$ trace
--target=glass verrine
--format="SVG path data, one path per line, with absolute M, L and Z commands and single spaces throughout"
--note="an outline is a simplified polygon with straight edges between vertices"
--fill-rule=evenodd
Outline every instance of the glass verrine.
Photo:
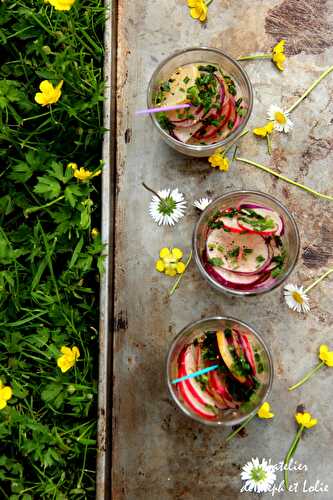
M 251 114 L 253 105 L 253 92 L 251 83 L 246 72 L 240 64 L 234 59 L 219 49 L 204 47 L 198 48 L 189 48 L 185 50 L 178 51 L 161 62 L 154 72 L 149 82 L 147 100 L 148 108 L 156 107 L 155 96 L 162 82 L 169 78 L 178 68 L 190 64 L 217 65 L 234 80 L 238 95 L 243 99 L 242 104 L 247 110 L 246 115 L 242 118 L 242 122 L 227 137 L 212 144 L 202 145 L 187 144 L 179 141 L 166 130 L 162 128 L 157 118 L 156 113 L 151 113 L 151 118 L 156 128 L 164 141 L 179 152 L 189 156 L 198 157 L 206 157 L 211 155 L 217 148 L 226 146 L 233 143 L 239 136 L 246 126 Z
M 170 393 L 174 401 L 184 414 L 201 423 L 212 426 L 230 426 L 237 425 L 256 412 L 264 401 L 268 398 L 271 389 L 273 378 L 273 363 L 271 354 L 263 339 L 252 327 L 241 321 L 231 317 L 221 317 L 217 316 L 197 321 L 186 326 L 173 340 L 168 352 L 166 365 L 167 373 L 167 382 Z M 240 382 L 230 373 L 225 374 L 225 365 L 222 357 L 214 361 L 205 361 L 202 353 L 195 359 L 201 359 L 200 363 L 219 363 L 219 369 L 206 375 L 208 381 L 204 392 L 208 393 L 206 397 L 198 387 L 198 379 L 191 379 L 175 384 L 171 382 L 184 374 L 183 355 L 196 344 L 192 349 L 197 349 L 205 332 L 212 336 L 216 332 L 226 331 L 228 330 L 235 331 L 246 337 L 251 346 L 257 369 L 255 378 L 258 385 L 248 401 L 241 401 L 234 398 L 234 391 L 238 394 Z M 218 391 L 217 401 L 219 408 L 215 408 L 212 416 L 205 416 L 200 413 L 206 409 L 201 400 L 210 397 L 211 390 L 215 396 Z M 187 361 L 186 373 L 196 371 L 195 366 L 190 366 Z M 248 379 L 240 385 L 250 384 L 254 379 L 248 375 Z M 209 414 L 209 405 L 206 405 L 207 410 Z M 258 374 L 258 365 L 261 370 Z
M 272 290 L 281 285 L 288 277 L 296 265 L 300 249 L 300 239 L 298 229 L 294 218 L 285 206 L 272 196 L 256 191 L 232 191 L 221 196 L 212 202 L 203 212 L 195 227 L 193 235 L 193 249 L 195 261 L 201 274 L 208 282 L 214 288 L 218 291 L 237 296 L 258 295 Z M 279 235 L 261 235 L 259 238 L 267 254 L 256 255 L 263 261 L 254 262 L 256 267 L 248 272 L 239 272 L 239 261 L 235 260 L 236 265 L 235 269 L 226 266 L 224 261 L 220 266 L 215 266 L 217 261 L 215 251 L 211 254 L 211 242 L 214 224 L 212 222 L 218 213 L 224 213 L 232 208 L 236 210 L 240 207 L 249 207 L 258 211 L 255 207 L 265 208 L 267 213 L 277 214 L 282 222 Z M 246 240 L 245 230 L 241 228 L 240 234 L 233 233 L 233 219 L 227 228 L 216 229 L 215 233 L 232 241 Z M 243 245 L 242 251 L 249 251 L 248 261 L 252 258 L 250 254 L 254 256 L 257 249 L 250 245 Z M 235 242 L 234 250 L 240 247 Z M 222 260 L 229 257 L 222 254 Z M 252 233 L 251 240 L 255 240 Z

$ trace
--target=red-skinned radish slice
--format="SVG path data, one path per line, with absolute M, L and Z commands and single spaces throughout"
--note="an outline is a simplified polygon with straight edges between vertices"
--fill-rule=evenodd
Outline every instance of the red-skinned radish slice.
M 261 208 L 251 208 L 254 212 L 263 217 L 270 220 L 274 222 L 274 227 L 264 230 L 260 230 L 256 229 L 252 226 L 250 222 L 245 221 L 244 218 L 251 222 L 251 218 L 245 214 L 238 214 L 238 223 L 240 227 L 247 231 L 265 236 L 269 236 L 277 233 L 278 231 L 280 234 L 283 229 L 283 222 L 281 217 L 274 211 L 270 209 L 266 208 Z M 246 210 L 244 206 L 242 207 Z
M 215 403 L 213 398 L 205 391 L 202 388 L 199 382 L 195 378 L 191 378 L 184 381 L 188 389 L 192 395 L 200 404 L 214 406 Z M 194 349 L 191 344 L 182 354 L 180 360 L 179 373 L 179 377 L 183 376 L 188 375 L 197 371 L 197 366 L 195 360 L 195 354 Z
M 253 376 L 254 375 L 256 375 L 256 367 L 254 355 L 251 344 L 250 343 L 246 334 L 240 332 L 235 328 L 232 329 L 235 342 L 241 350 L 242 355 L 246 359 L 249 364 L 251 368 Z
M 216 420 L 216 415 L 213 409 L 208 408 L 204 405 L 198 402 L 196 398 L 192 396 L 192 395 L 184 381 L 177 383 L 179 393 L 184 401 L 193 412 L 205 419 L 210 420 Z
M 223 222 L 224 226 L 231 232 L 238 233 L 244 232 L 244 228 L 243 230 L 238 224 L 237 215 L 236 215 L 231 218 L 232 217 L 221 216 L 218 220 Z
M 239 335 L 245 354 L 245 356 L 251 367 L 254 377 L 256 374 L 256 366 L 254 354 L 252 347 L 249 340 L 248 339 L 247 335 L 243 333 L 239 333 Z
M 225 404 L 228 408 L 232 409 L 237 407 L 237 405 L 233 400 L 227 388 L 223 383 L 220 377 L 217 372 L 214 371 L 209 373 L 209 385 L 214 392 L 220 395 L 220 396 L 223 400 Z
M 224 286 L 237 289 L 243 289 L 245 290 L 250 289 L 261 279 L 261 275 L 252 275 L 248 276 L 244 275 L 240 275 L 236 273 L 227 271 L 223 269 L 211 266 L 210 264 L 206 264 L 206 270 L 216 281 Z
M 271 248 L 266 242 L 264 238 L 260 235 L 252 233 L 235 233 L 227 232 L 223 229 L 213 229 L 208 235 L 206 245 L 206 250 L 209 263 L 213 263 L 213 259 L 220 259 L 221 263 L 216 269 L 217 271 L 221 268 L 225 271 L 236 273 L 240 276 L 243 275 L 247 276 L 256 275 L 266 268 L 269 264 L 271 259 Z M 238 255 L 229 255 L 238 250 Z M 247 283 L 252 283 L 251 278 Z
M 199 122 L 190 127 L 175 127 L 172 131 L 173 136 L 178 140 L 183 143 L 187 143 L 202 126 L 201 122 Z
M 268 210 L 269 212 L 273 212 L 273 210 L 267 207 L 261 205 L 255 204 L 241 204 L 238 208 L 238 209 L 247 208 L 252 210 L 261 209 Z M 276 232 L 274 234 L 278 236 L 280 236 L 284 234 L 284 223 L 283 218 L 279 215 L 277 216 L 279 217 L 278 224 L 278 228 Z

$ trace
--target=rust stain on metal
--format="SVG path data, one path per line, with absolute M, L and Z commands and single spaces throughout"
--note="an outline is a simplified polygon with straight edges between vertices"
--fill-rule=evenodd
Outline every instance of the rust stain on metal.
M 118 331 L 122 330 L 126 330 L 128 326 L 128 318 L 127 311 L 125 310 L 120 310 L 115 319 L 115 330 Z
M 127 128 L 125 132 L 125 143 L 128 144 L 131 142 L 132 133 L 132 129 L 131 128 Z
M 327 22 L 328 4 L 327 0 L 285 0 L 268 11 L 265 22 L 265 29 L 267 33 L 273 36 L 276 40 L 286 39 L 286 53 L 289 55 L 299 54 L 301 52 L 317 54 L 322 52 L 333 45 L 333 41 L 332 26 Z

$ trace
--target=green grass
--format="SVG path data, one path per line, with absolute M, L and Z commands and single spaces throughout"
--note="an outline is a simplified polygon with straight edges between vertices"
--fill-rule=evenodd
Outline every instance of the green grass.
M 91 227 L 99 227 L 100 213 L 99 176 L 88 182 L 79 182 L 67 166 L 70 161 L 94 171 L 100 166 L 101 142 L 103 134 L 102 111 L 103 89 L 103 46 L 104 10 L 102 0 L 78 0 L 69 12 L 58 12 L 41 0 L 5 1 L 0 3 L 0 162 L 0 380 L 13 388 L 13 397 L 0 413 L 0 497 L 14 500 L 95 498 L 96 422 L 98 334 L 98 300 L 99 274 L 102 269 L 100 237 L 91 238 Z M 40 83 L 44 78 L 56 83 L 64 79 L 61 99 L 50 107 L 42 107 L 33 100 Z M 74 367 L 63 375 L 56 364 L 62 345 L 79 347 L 81 355 Z

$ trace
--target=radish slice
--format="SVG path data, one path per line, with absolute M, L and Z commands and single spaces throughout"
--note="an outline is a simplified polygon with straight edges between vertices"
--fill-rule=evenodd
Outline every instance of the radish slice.
M 246 289 L 251 288 L 249 285 L 253 285 L 257 283 L 261 278 L 261 274 L 253 275 L 243 275 L 236 273 L 227 271 L 221 268 L 214 267 L 209 264 L 206 264 L 206 269 L 209 274 L 218 282 L 224 286 L 234 288 Z
M 233 409 L 237 407 L 237 405 L 233 400 L 227 388 L 223 383 L 219 375 L 214 371 L 209 373 L 209 384 L 212 390 L 220 396 L 223 400 L 225 404 L 228 408 Z
M 201 122 L 199 122 L 190 127 L 175 127 L 172 132 L 174 137 L 181 142 L 186 143 L 192 138 L 192 137 L 202 126 Z
M 234 327 L 233 331 L 233 335 L 234 334 L 238 343 L 242 350 L 244 356 L 248 362 L 252 370 L 253 375 L 256 375 L 256 367 L 254 355 L 251 344 L 250 343 L 246 334 L 240 332 L 236 329 Z
M 207 239 L 206 248 L 209 263 L 217 267 L 217 271 L 221 268 L 225 271 L 237 273 L 237 275 L 245 275 L 247 276 L 256 275 L 267 267 L 271 260 L 271 252 L 270 247 L 262 236 L 254 233 L 233 233 L 227 232 L 223 229 L 214 229 L 209 234 Z M 249 283 L 253 282 L 251 277 Z
M 193 397 L 197 399 L 200 404 L 214 406 L 215 402 L 213 398 L 205 391 L 202 389 L 201 385 L 195 378 L 191 378 L 184 381 L 188 389 L 191 393 Z M 193 373 L 197 371 L 197 367 L 195 359 L 195 353 L 193 345 L 190 345 L 184 352 L 181 358 L 179 370 L 179 377 Z
M 254 354 L 252 347 L 248 338 L 244 333 L 240 333 L 239 335 L 243 346 L 246 358 L 250 365 L 252 369 L 253 373 L 253 375 L 256 375 L 256 366 Z
M 277 213 L 270 209 L 266 208 L 256 208 L 252 210 L 257 214 L 263 217 L 267 220 L 272 220 L 274 227 L 265 230 L 261 230 L 255 229 L 251 222 L 252 221 L 251 217 L 247 217 L 246 214 L 238 214 L 238 222 L 239 226 L 246 230 L 250 232 L 259 234 L 267 236 L 274 234 L 279 230 L 281 231 L 283 227 L 283 223 L 281 217 Z M 254 221 L 257 219 L 253 219 Z
M 216 420 L 216 415 L 214 410 L 207 407 L 198 402 L 196 398 L 192 396 L 192 395 L 184 381 L 178 383 L 178 390 L 183 400 L 193 412 L 202 417 L 209 420 Z
M 237 215 L 236 215 L 232 217 L 232 218 L 224 216 L 220 217 L 218 220 L 223 222 L 224 226 L 231 232 L 235 233 L 239 233 L 244 232 L 244 228 L 243 230 L 238 224 Z

